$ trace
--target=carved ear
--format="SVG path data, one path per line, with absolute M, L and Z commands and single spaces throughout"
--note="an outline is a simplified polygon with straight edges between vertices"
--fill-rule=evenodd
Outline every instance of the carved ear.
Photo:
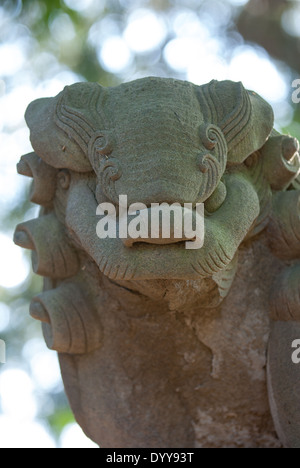
M 30 129 L 30 137 L 32 145 L 36 153 L 47 163 L 56 168 L 65 168 L 70 169 L 76 172 L 89 172 L 93 170 L 88 158 L 88 146 L 91 138 L 97 129 L 101 128 L 101 112 L 99 112 L 98 100 L 100 94 L 101 86 L 95 83 L 77 83 L 77 84 L 67 87 L 58 96 L 51 98 L 39 99 L 30 104 L 25 115 L 26 121 Z
M 254 92 L 246 90 L 240 82 L 224 81 L 219 82 L 214 80 L 209 84 L 199 87 L 199 98 L 205 121 L 216 125 L 220 127 L 226 139 L 228 148 L 228 164 L 240 164 L 251 154 L 261 148 L 267 140 L 272 130 L 274 121 L 273 111 L 270 105 Z

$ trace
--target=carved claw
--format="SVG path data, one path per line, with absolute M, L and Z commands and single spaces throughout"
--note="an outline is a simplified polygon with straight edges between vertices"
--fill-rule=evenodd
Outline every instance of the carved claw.
M 30 315 L 35 319 L 42 322 L 50 324 L 51 323 L 50 318 L 45 308 L 42 304 L 42 303 L 36 301 L 32 301 L 31 305 L 30 306 Z
M 94 306 L 89 297 L 82 292 L 88 290 L 88 286 L 81 278 L 77 281 L 64 283 L 54 290 L 47 291 L 35 297 L 31 303 L 30 312 L 33 317 L 42 322 L 42 326 L 45 340 L 48 347 L 61 353 L 74 354 L 84 354 L 93 351 L 101 346 L 102 328 Z
M 79 268 L 79 263 L 77 254 L 71 245 L 66 235 L 64 227 L 58 220 L 54 214 L 50 214 L 18 225 L 15 232 L 14 240 L 17 245 L 32 250 L 32 264 L 34 272 L 40 275 L 57 279 L 62 278 L 67 278 L 75 275 Z
M 18 174 L 23 175 L 29 177 L 33 177 L 32 171 L 30 167 L 30 166 L 26 160 L 26 156 L 22 156 L 18 164 L 17 165 L 17 170 Z
M 34 203 L 45 206 L 49 205 L 54 197 L 56 189 L 56 182 L 57 170 L 47 164 L 42 160 L 41 160 L 37 154 L 33 152 L 22 156 L 20 161 L 17 166 L 18 173 L 33 178 L 33 182 L 30 195 L 30 200 Z
M 13 240 L 15 244 L 23 248 L 31 250 L 34 250 L 34 244 L 31 239 L 29 235 L 25 231 L 20 228 L 15 231 Z

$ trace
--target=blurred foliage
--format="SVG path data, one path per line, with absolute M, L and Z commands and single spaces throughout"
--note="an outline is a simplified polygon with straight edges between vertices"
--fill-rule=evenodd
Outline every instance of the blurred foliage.
M 56 411 L 49 416 L 48 420 L 51 428 L 57 438 L 59 437 L 64 427 L 73 422 L 74 420 L 73 416 L 68 407 L 65 406 L 64 401 L 62 401 L 62 405 L 59 406 L 57 401 L 56 404 Z
M 9 29 L 13 23 L 16 29 L 15 33 L 20 39 L 28 42 L 31 52 L 31 59 L 28 65 L 35 74 L 35 80 L 51 79 L 53 62 L 58 61 L 63 70 L 70 70 L 75 73 L 79 80 L 96 81 L 105 86 L 112 86 L 129 79 L 147 74 L 151 75 L 170 76 L 185 79 L 184 73 L 170 68 L 163 55 L 163 47 L 174 38 L 174 32 L 170 27 L 162 44 L 154 50 L 143 53 L 134 53 L 133 60 L 129 68 L 118 74 L 113 74 L 103 67 L 95 40 L 91 40 L 91 31 L 95 37 L 99 33 L 99 42 L 103 39 L 103 34 L 122 35 L 130 13 L 137 7 L 145 7 L 164 16 L 167 24 L 168 16 L 177 8 L 189 8 L 198 14 L 204 8 L 212 13 L 209 20 L 206 12 L 206 21 L 218 24 L 217 39 L 225 44 L 230 39 L 238 44 L 244 39 L 262 47 L 275 59 L 290 67 L 291 75 L 297 78 L 300 74 L 300 33 L 297 38 L 294 31 L 289 30 L 288 13 L 294 8 L 299 10 L 299 1 L 277 0 L 251 0 L 242 7 L 235 6 L 237 2 L 213 0 L 95 0 L 93 13 L 89 15 L 89 9 L 77 10 L 73 8 L 71 0 L 0 0 L 0 9 L 6 12 L 10 19 Z M 6 290 L 0 287 L 0 301 L 8 305 L 11 311 L 11 325 L 1 336 L 8 344 L 8 354 L 10 363 L 18 365 L 22 357 L 23 345 L 34 337 L 41 335 L 40 325 L 28 316 L 30 299 L 42 289 L 41 279 L 31 275 L 24 284 L 15 289 Z M 73 420 L 62 389 L 58 388 L 48 395 L 39 396 L 40 402 L 39 417 L 47 421 L 54 435 L 57 439 L 64 426 Z M 1 221 L 4 230 L 11 231 L 17 223 L 22 222 L 33 206 L 28 201 L 28 193 L 23 193 L 22 198 Z M 300 138 L 300 106 L 294 105 L 294 120 L 286 130 L 290 131 Z M 221 3 L 226 4 L 231 14 L 225 25 L 218 16 L 218 12 L 221 8 Z M 5 28 L 0 33 L 0 42 L 4 42 L 10 34 Z M 30 364 L 23 361 L 23 365 L 30 374 Z
M 292 11 L 299 6 L 299 2 L 295 0 L 290 1 L 286 0 L 250 0 L 241 13 L 237 22 L 237 28 L 246 40 L 259 44 L 267 50 L 271 56 L 284 62 L 300 74 L 300 62 L 299 58 L 300 50 L 300 37 L 295 37 L 292 25 L 290 27 L 286 19 L 290 13 L 297 15 Z
M 245 6 L 238 16 L 236 24 L 237 29 L 246 41 L 252 42 L 261 46 L 275 59 L 279 60 L 289 66 L 293 72 L 296 79 L 300 76 L 300 4 L 299 0 L 250 0 Z M 286 131 L 289 131 L 300 139 L 300 131 L 299 127 L 300 121 L 300 105 L 295 105 L 294 121 Z

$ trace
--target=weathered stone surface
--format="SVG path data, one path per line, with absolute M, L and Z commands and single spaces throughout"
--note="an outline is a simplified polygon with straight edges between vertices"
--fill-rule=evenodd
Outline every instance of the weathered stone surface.
M 275 426 L 278 435 L 285 447 L 294 448 L 299 448 L 300 418 L 299 391 L 300 372 L 299 365 L 294 363 L 290 357 L 291 353 L 291 345 L 295 340 L 299 341 L 300 325 L 299 321 L 294 321 L 277 321 L 272 324 L 271 328 L 270 341 L 268 353 L 268 364 L 267 368 L 269 399 Z
M 57 97 L 35 101 L 26 112 L 34 153 L 24 156 L 18 166 L 18 172 L 34 179 L 33 201 L 43 206 L 40 218 L 17 226 L 14 242 L 33 251 L 33 270 L 45 277 L 45 291 L 32 300 L 31 315 L 42 322 L 46 345 L 58 351 L 65 386 L 74 414 L 86 433 L 102 447 L 300 447 L 299 414 L 292 408 L 300 402 L 293 388 L 300 384 L 300 371 L 292 361 L 292 340 L 298 332 L 300 275 L 299 270 L 299 144 L 294 138 L 282 135 L 273 130 L 273 111 L 264 100 L 238 83 L 214 81 L 203 87 L 172 79 L 146 78 L 112 88 L 104 88 L 95 83 L 79 83 L 66 88 Z M 128 204 L 143 203 L 146 211 L 151 203 L 205 203 L 205 236 L 203 248 L 196 250 L 185 250 L 184 235 L 180 239 L 142 238 L 143 242 L 112 238 L 100 239 L 96 233 L 98 203 L 112 202 L 120 211 L 119 195 L 127 195 Z

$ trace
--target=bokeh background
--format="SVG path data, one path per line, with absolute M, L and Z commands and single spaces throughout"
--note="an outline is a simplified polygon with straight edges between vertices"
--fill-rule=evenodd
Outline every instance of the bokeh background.
M 56 354 L 47 350 L 42 337 L 40 325 L 28 316 L 29 300 L 42 289 L 41 279 L 31 274 L 29 256 L 11 242 L 15 225 L 38 215 L 38 208 L 28 202 L 29 180 L 16 174 L 15 166 L 21 155 L 31 151 L 28 132 L 23 117 L 27 104 L 36 98 L 55 95 L 67 85 L 80 81 L 96 81 L 107 87 L 149 75 L 185 79 L 200 85 L 212 79 L 242 81 L 244 85 L 260 94 L 274 106 L 277 129 L 300 137 L 300 106 L 292 103 L 293 81 L 300 78 L 300 1 L 292 0 L 50 0 L 0 0 L 0 338 L 6 341 L 7 351 L 6 364 L 0 364 L 0 448 L 89 448 L 96 447 L 84 435 L 73 419 L 63 391 Z

